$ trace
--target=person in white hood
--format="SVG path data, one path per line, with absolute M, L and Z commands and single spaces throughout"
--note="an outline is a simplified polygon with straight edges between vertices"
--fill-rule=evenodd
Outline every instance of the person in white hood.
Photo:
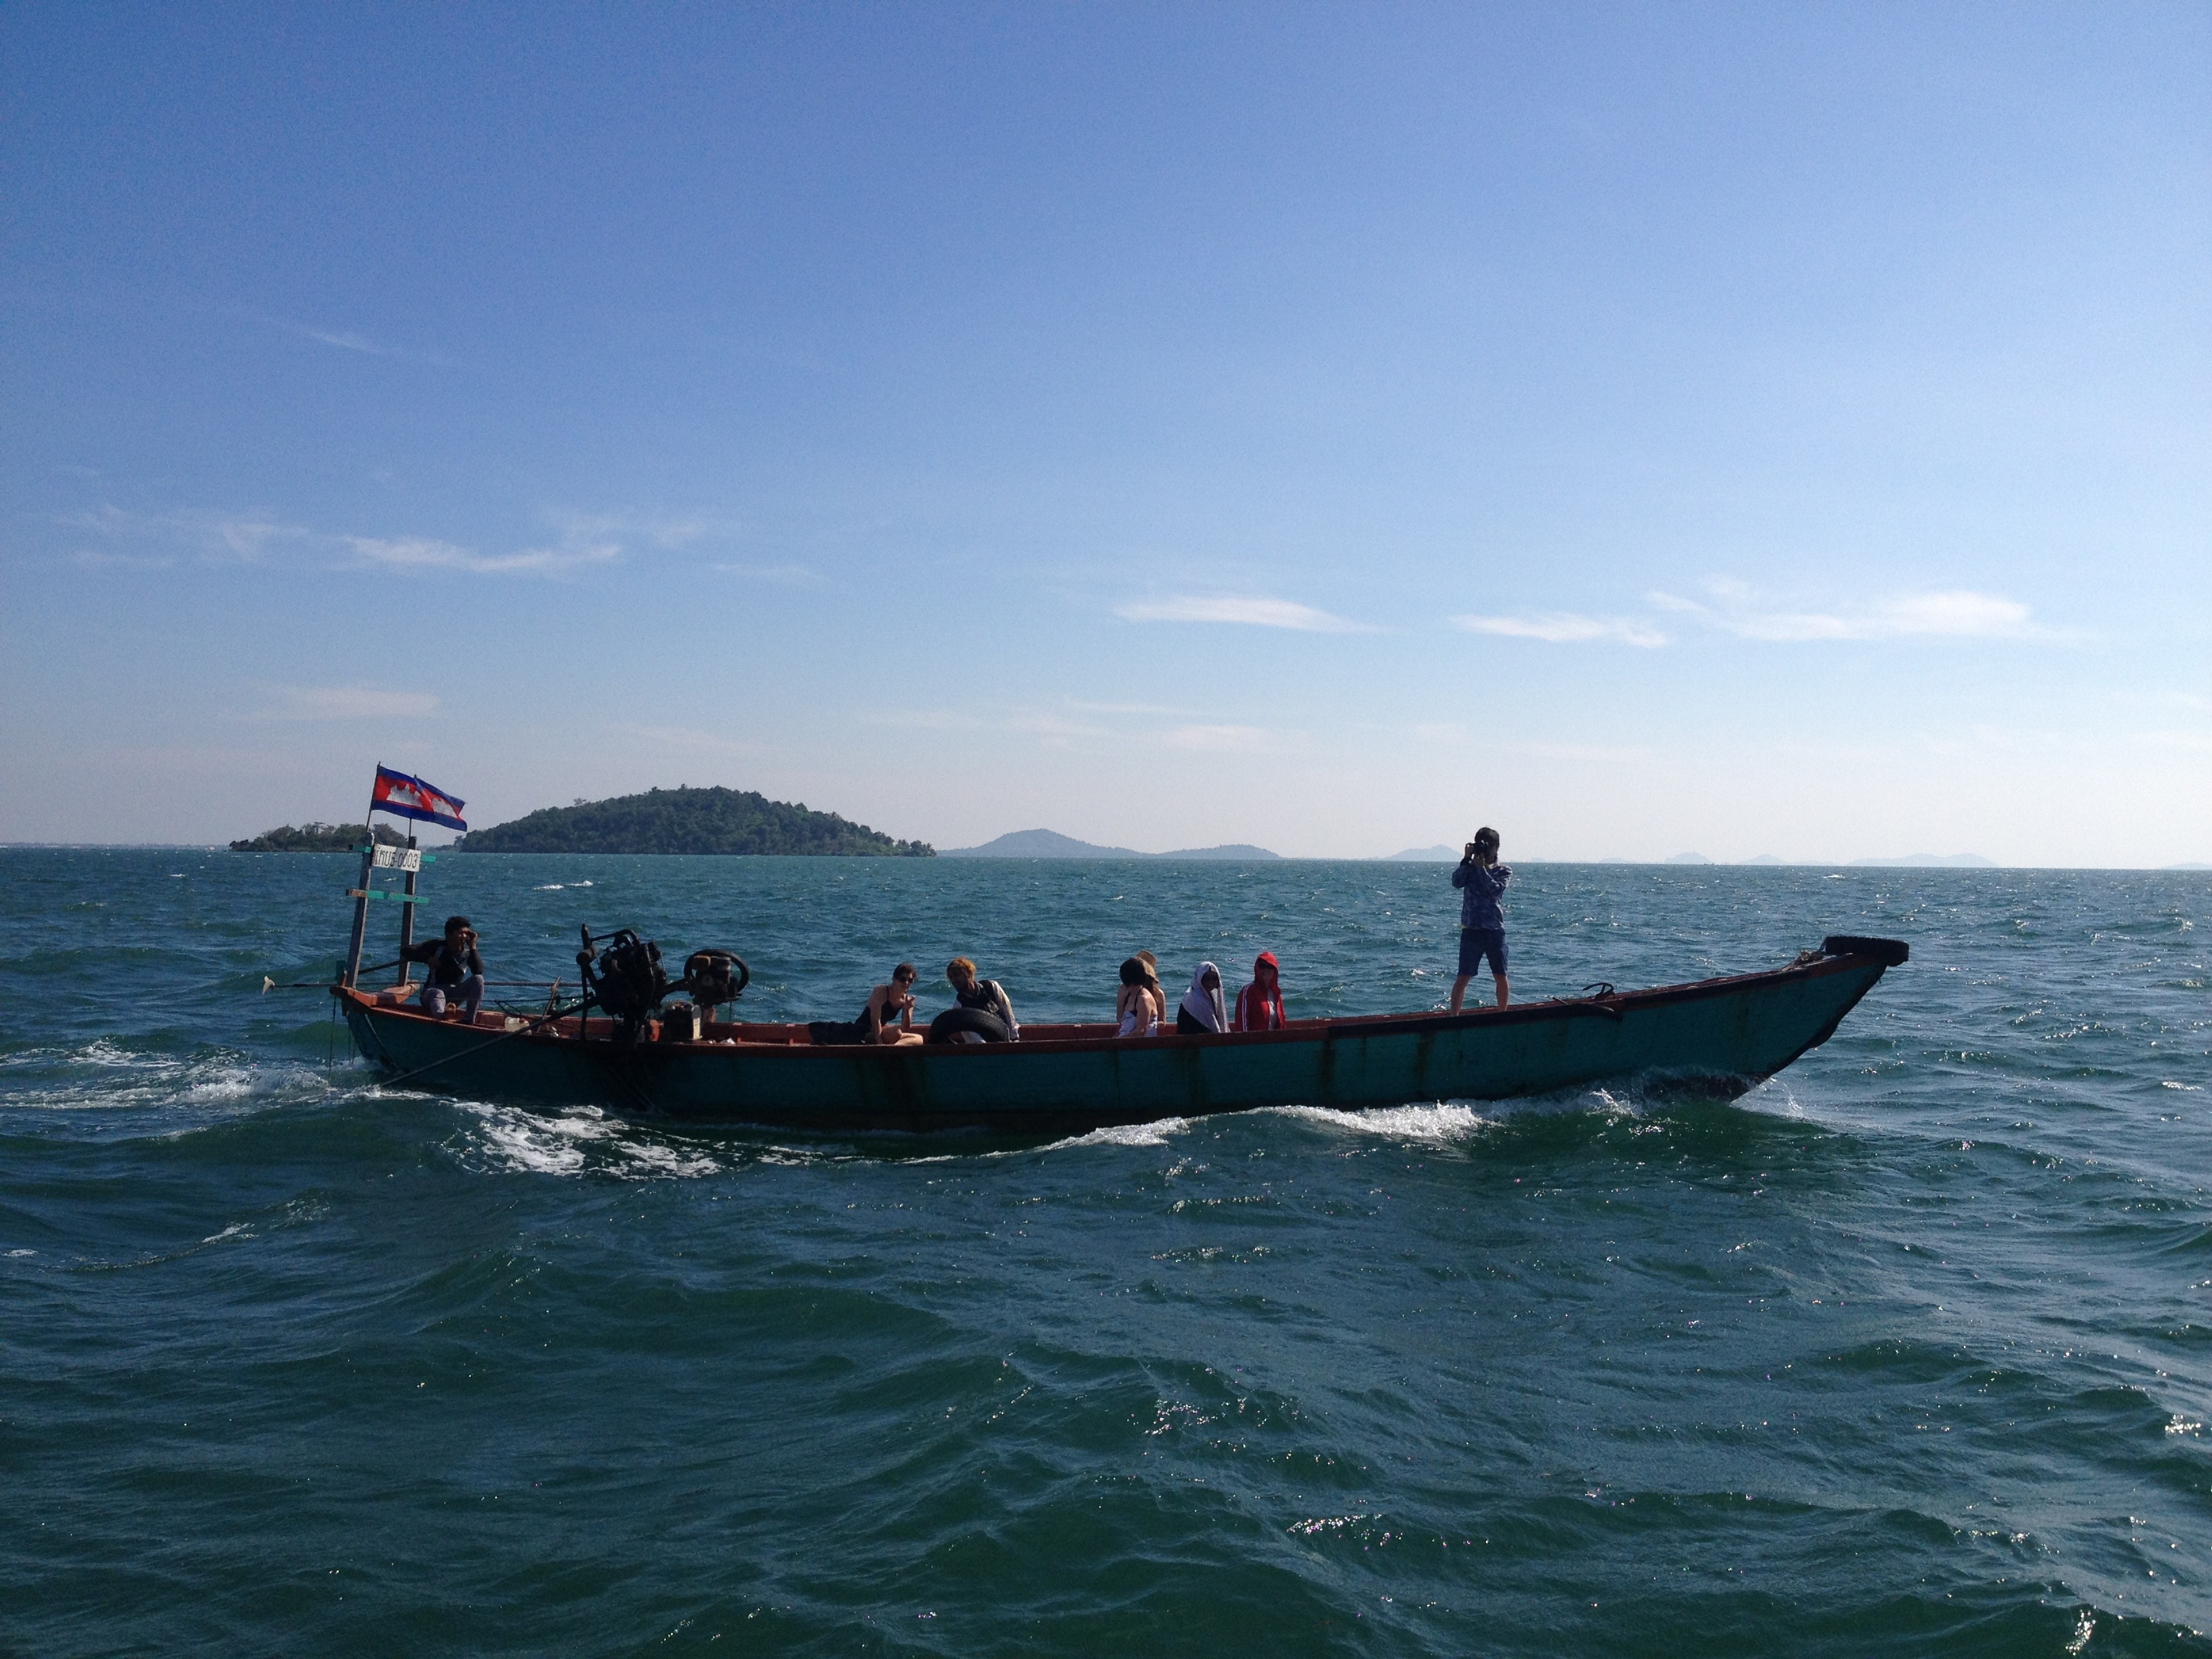
M 1220 975 L 1215 963 L 1203 961 L 1194 974 L 1190 988 L 1182 1000 L 1176 1015 L 1176 1030 L 1182 1034 L 1228 1031 L 1229 1023 Z

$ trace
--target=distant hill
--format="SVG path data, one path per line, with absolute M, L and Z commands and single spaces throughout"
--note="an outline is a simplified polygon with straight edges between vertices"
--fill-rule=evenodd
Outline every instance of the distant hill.
M 1714 861 L 1705 855 L 1694 851 L 1689 851 L 1674 854 L 1663 861 L 1669 865 L 1703 866 L 1711 864 Z
M 1406 849 L 1388 856 L 1384 861 L 1430 862 L 1457 863 L 1462 856 L 1463 848 L 1456 848 L 1443 843 L 1426 848 Z
M 1152 860 L 1273 860 L 1280 856 L 1263 848 L 1245 844 L 1226 844 L 1212 848 L 1184 849 L 1159 854 L 1147 854 L 1127 848 L 1090 843 L 1044 829 L 1008 833 L 975 848 L 945 849 L 940 856 L 950 858 L 1098 859 Z
M 1778 856 L 1769 854 L 1762 854 L 1744 859 L 1741 862 L 1747 866 L 1777 866 L 1784 865 L 1785 861 Z
M 1897 858 L 1863 858 L 1850 861 L 1851 867 L 1923 867 L 1996 868 L 1993 861 L 1977 854 L 1963 853 L 1948 855 L 1916 854 Z
M 1146 856 L 1132 849 L 1088 843 L 1043 828 L 1006 834 L 975 848 L 945 849 L 941 856 L 951 858 L 1136 859 Z
M 934 849 L 920 842 L 897 840 L 834 814 L 767 799 L 757 793 L 716 787 L 663 789 L 568 807 L 542 809 L 516 820 L 467 833 L 451 849 L 458 852 L 933 857 Z
M 249 839 L 230 842 L 228 850 L 245 852 L 342 852 L 353 850 L 362 843 L 362 824 L 330 824 L 312 821 L 298 827 L 285 825 Z M 374 841 L 381 845 L 404 846 L 404 836 L 386 823 L 374 826 Z

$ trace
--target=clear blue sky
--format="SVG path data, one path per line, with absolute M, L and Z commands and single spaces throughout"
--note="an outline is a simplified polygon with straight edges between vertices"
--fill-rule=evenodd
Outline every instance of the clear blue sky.
M 2204 6 L 1321 6 L 9 7 L 0 13 L 2 839 L 209 840 L 361 809 L 375 761 L 420 770 L 490 823 L 541 805 L 678 782 L 749 786 L 950 847 L 1035 825 L 1142 848 L 1252 840 L 1291 854 L 1359 855 L 1503 830 L 1508 858 L 1978 852 L 2008 862 L 2152 864 L 2212 858 L 2212 19 Z

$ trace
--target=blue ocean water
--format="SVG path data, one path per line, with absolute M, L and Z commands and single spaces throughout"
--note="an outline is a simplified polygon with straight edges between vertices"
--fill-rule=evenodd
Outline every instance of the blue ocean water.
M 0 854 L 11 923 L 0 973 L 0 1644 L 20 1652 L 520 1653 L 2147 1654 L 2212 1651 L 2211 878 L 2186 874 L 1523 866 L 1509 898 L 1517 997 L 1771 966 L 1832 932 L 1895 934 L 1914 949 L 1820 1050 L 1738 1103 L 1657 1103 L 1602 1090 L 1507 1105 L 1423 1102 L 1358 1114 L 1297 1109 L 1164 1123 L 1048 1143 L 698 1132 L 378 1088 L 333 1035 L 320 994 L 258 988 L 325 975 L 344 938 L 345 857 L 15 849 Z M 434 911 L 469 913 L 501 979 L 571 977 L 575 924 L 635 925 L 672 947 L 729 944 L 755 967 L 750 1018 L 848 1017 L 890 962 L 975 955 L 1030 1017 L 1108 1015 L 1119 959 L 1149 945 L 1170 978 L 1275 949 L 1294 1014 L 1427 1007 L 1449 987 L 1456 910 L 1443 866 L 447 857 L 425 874 Z

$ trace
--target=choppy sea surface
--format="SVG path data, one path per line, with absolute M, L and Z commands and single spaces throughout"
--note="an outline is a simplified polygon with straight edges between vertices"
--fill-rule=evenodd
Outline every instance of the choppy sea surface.
M 377 1087 L 327 1021 L 327 997 L 260 985 L 327 976 L 347 927 L 346 856 L 8 849 L 0 860 L 0 1649 L 21 1652 L 1783 1655 L 2212 1653 L 2212 878 L 2197 874 L 1522 866 L 1508 902 L 1516 998 L 1774 966 L 1830 932 L 1898 935 L 1913 947 L 1826 1047 L 1736 1103 L 1656 1103 L 1605 1090 L 1508 1104 L 1419 1101 L 1357 1114 L 1293 1107 L 1034 1143 L 688 1130 Z M 1456 908 L 1443 866 L 460 857 L 425 872 L 434 918 L 465 911 L 518 1008 L 572 966 L 576 924 L 636 926 L 670 949 L 727 944 L 754 965 L 750 1018 L 847 1018 L 898 957 L 934 972 L 957 951 L 1007 984 L 1024 1017 L 1109 1017 L 1119 959 L 1148 945 L 1176 986 L 1206 956 L 1236 984 L 1257 948 L 1274 949 L 1296 1015 L 1434 1006 L 1449 988 Z

